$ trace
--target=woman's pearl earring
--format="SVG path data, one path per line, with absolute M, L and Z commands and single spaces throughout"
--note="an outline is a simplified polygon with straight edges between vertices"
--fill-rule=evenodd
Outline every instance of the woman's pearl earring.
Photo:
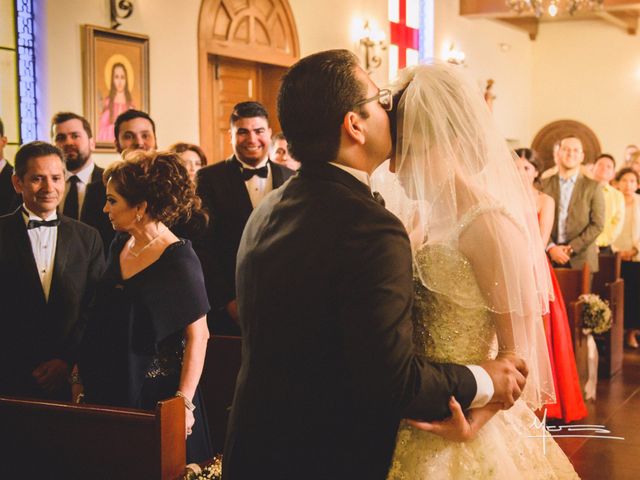
M 136 218 L 136 220 L 138 223 L 141 222 L 142 216 L 138 213 L 135 218 Z

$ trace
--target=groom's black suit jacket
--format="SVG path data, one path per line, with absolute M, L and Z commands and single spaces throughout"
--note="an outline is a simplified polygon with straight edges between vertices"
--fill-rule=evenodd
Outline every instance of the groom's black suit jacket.
M 433 419 L 448 416 L 447 398 L 453 394 L 466 409 L 477 392 L 473 374 L 463 366 L 430 364 L 414 353 L 411 313 L 413 292 L 411 253 L 408 238 L 400 221 L 373 199 L 370 189 L 349 174 L 329 164 L 311 168 L 303 166 L 300 174 L 265 198 L 249 219 L 240 244 L 236 277 L 241 329 L 243 334 L 242 364 L 238 378 L 224 453 L 224 480 L 263 478 L 294 479 L 385 479 L 389 467 L 399 421 L 402 417 Z
M 60 215 L 52 281 L 48 301 L 45 297 L 21 209 L 0 218 L 0 394 L 39 397 L 47 396 L 34 382 L 31 373 L 36 367 L 45 361 L 57 358 L 64 360 L 71 366 L 74 362 L 81 332 L 81 325 L 97 281 L 104 268 L 104 258 L 101 239 L 94 229 L 77 221 Z

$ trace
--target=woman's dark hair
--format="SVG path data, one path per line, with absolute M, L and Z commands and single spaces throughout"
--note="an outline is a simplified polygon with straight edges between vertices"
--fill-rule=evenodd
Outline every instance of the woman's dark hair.
M 117 94 L 114 80 L 115 69 L 119 67 L 124 71 L 125 77 L 125 95 L 127 106 L 130 106 L 132 103 L 132 96 L 129 90 L 128 77 L 128 73 L 123 63 L 117 62 L 112 66 L 111 77 L 111 82 L 109 96 L 109 121 L 111 124 L 114 120 L 113 115 L 114 106 L 113 105 L 116 92 Z
M 366 86 L 356 77 L 357 57 L 347 50 L 331 50 L 314 54 L 304 58 L 291 67 L 283 78 L 278 97 L 278 114 L 282 130 L 288 142 L 291 155 L 303 164 L 319 164 L 333 161 L 338 153 L 342 120 L 349 111 L 355 111 L 366 118 L 366 112 L 362 109 L 355 109 L 355 104 L 365 98 Z
M 621 169 L 616 173 L 615 180 L 617 182 L 619 182 L 625 174 L 633 174 L 636 178 L 637 182 L 640 183 L 640 177 L 636 171 L 629 167 L 626 167 Z
M 200 198 L 196 195 L 195 186 L 190 180 L 188 173 L 177 153 L 153 151 L 147 152 L 137 150 L 127 155 L 124 159 L 111 164 L 105 171 L 103 175 L 103 181 L 105 185 L 111 180 L 117 193 L 123 197 L 128 204 L 134 206 L 147 201 L 147 212 L 151 218 L 171 226 L 180 221 L 187 221 L 194 215 L 202 215 Z
M 169 151 L 174 152 L 180 154 L 186 151 L 191 151 L 197 154 L 199 157 L 203 166 L 207 165 L 207 158 L 204 152 L 198 145 L 183 142 L 179 142 L 169 147 Z
M 538 180 L 538 178 L 542 172 L 542 167 L 539 162 L 537 154 L 535 150 L 528 148 L 519 148 L 514 150 L 518 157 L 526 159 L 530 163 L 532 164 L 535 169 L 538 173 L 536 180 Z

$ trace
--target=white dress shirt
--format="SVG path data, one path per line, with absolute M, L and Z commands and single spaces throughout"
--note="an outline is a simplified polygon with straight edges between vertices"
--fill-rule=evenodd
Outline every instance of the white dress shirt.
M 469 408 L 479 408 L 485 406 L 492 398 L 495 392 L 492 380 L 486 370 L 477 365 L 467 365 L 466 367 L 470 370 L 474 377 L 476 382 L 477 388 L 476 394 Z M 328 162 L 331 164 L 349 173 L 366 185 L 370 187 L 370 177 L 366 172 L 333 162 Z
M 27 230 L 30 241 L 33 254 L 45 297 L 48 302 L 51 285 L 57 241 L 58 227 L 40 227 Z M 23 217 L 26 225 L 29 220 L 43 220 L 48 221 L 58 219 L 57 214 L 55 211 L 46 218 L 43 219 L 32 212 L 23 204 Z M 25 210 L 28 214 L 24 213 Z
M 271 168 L 268 162 L 268 158 L 263 160 L 255 166 L 248 165 L 237 157 L 236 158 L 242 166 L 243 169 L 257 169 L 266 165 L 268 169 L 268 176 L 264 178 L 255 175 L 245 182 L 246 187 L 253 207 L 255 209 L 267 194 L 272 191 L 273 187 L 272 174 Z
M 78 212 L 81 213 L 86 191 L 87 184 L 91 182 L 91 177 L 95 167 L 94 163 L 90 158 L 81 170 L 76 173 L 65 171 L 65 192 L 59 207 L 61 212 L 64 207 L 65 201 L 70 188 L 70 183 L 69 179 L 74 175 L 78 177 L 79 181 L 77 182 L 78 196 Z
M 7 163 L 7 160 L 3 158 L 1 158 L 0 161 L 0 173 L 2 172 L 4 168 Z
M 560 196 L 558 210 L 558 219 L 557 244 L 563 244 L 567 242 L 566 235 L 566 223 L 568 215 L 568 209 L 576 182 L 578 176 L 578 172 L 572 176 L 567 178 L 559 177 L 560 191 Z

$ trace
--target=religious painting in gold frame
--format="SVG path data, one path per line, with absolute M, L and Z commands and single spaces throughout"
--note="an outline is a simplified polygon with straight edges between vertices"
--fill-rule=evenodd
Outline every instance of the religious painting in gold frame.
M 115 152 L 113 125 L 118 115 L 131 108 L 149 112 L 149 36 L 107 29 L 85 24 L 82 28 L 82 48 L 84 115 L 91 124 L 96 145 L 96 150 L 106 152 Z

